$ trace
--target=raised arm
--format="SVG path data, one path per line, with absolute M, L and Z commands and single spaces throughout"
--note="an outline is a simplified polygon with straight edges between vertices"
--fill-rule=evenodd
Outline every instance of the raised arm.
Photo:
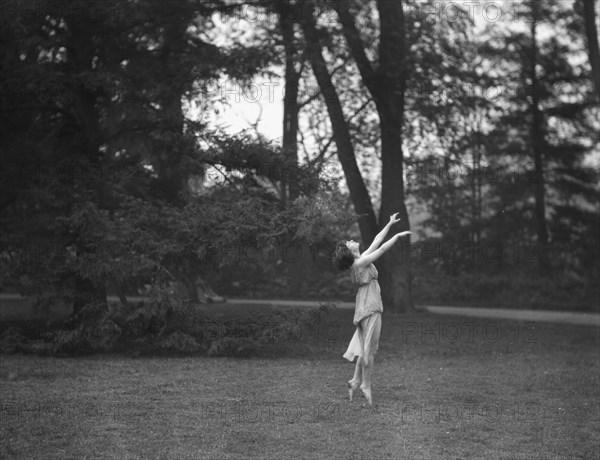
M 390 216 L 390 220 L 386 225 L 376 236 L 371 244 L 368 249 L 364 251 L 362 255 L 367 255 L 372 253 L 377 250 L 387 235 L 392 225 L 400 221 L 400 218 L 396 217 L 400 213 L 395 213 Z
M 405 231 L 395 235 L 389 240 L 371 253 L 368 254 L 364 253 L 355 261 L 355 264 L 360 267 L 364 267 L 375 261 L 391 248 L 396 242 L 399 238 L 407 235 L 412 233 L 409 231 Z

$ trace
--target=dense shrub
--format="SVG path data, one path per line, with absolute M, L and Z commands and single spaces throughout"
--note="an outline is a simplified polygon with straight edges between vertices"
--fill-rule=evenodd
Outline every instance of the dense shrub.
M 195 339 L 189 335 L 183 332 L 179 331 L 175 331 L 159 343 L 159 348 L 169 351 L 173 351 L 187 353 L 193 353 L 199 351 L 201 348 Z
M 222 323 L 214 323 L 213 333 L 208 335 L 210 343 L 208 354 L 212 356 L 243 356 L 256 353 L 272 345 L 291 344 L 313 339 L 320 329 L 331 328 L 328 323 L 331 310 L 336 307 L 331 304 L 322 304 L 317 308 L 284 308 L 267 313 L 257 315 L 253 314 L 246 317 L 233 319 Z
M 0 351 L 7 353 L 12 353 L 17 351 L 22 343 L 24 339 L 19 328 L 11 326 L 3 331 L 0 341 Z
M 459 305 L 485 307 L 529 309 L 599 310 L 598 300 L 600 295 L 597 283 L 567 275 L 555 276 L 546 278 L 533 274 L 510 273 L 491 275 L 474 273 L 455 276 L 439 273 L 428 273 L 418 272 L 415 277 L 413 285 L 413 294 L 417 304 Z
M 304 339 L 327 323 L 331 307 L 323 304 L 318 308 L 283 308 L 259 314 L 250 311 L 248 316 L 223 321 L 212 316 L 202 310 L 201 305 L 161 293 L 145 303 L 133 305 L 112 304 L 108 305 L 90 304 L 83 309 L 71 328 L 63 322 L 54 330 L 35 337 L 26 337 L 18 327 L 8 327 L 1 337 L 1 350 L 6 353 L 19 352 L 42 354 L 74 354 L 116 351 L 125 351 L 137 353 L 184 353 L 206 353 L 211 356 L 247 356 L 255 354 L 269 346 L 285 343 L 295 343 Z

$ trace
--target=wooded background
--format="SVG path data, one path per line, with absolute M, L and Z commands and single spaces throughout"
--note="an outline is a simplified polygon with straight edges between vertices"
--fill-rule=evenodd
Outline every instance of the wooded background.
M 91 303 L 107 305 L 107 294 L 119 295 L 123 303 L 145 285 L 163 286 L 177 280 L 193 298 L 198 278 L 208 281 L 219 294 L 231 297 L 352 300 L 354 292 L 347 273 L 337 273 L 330 261 L 335 240 L 360 237 L 364 249 L 395 211 L 403 218 L 396 231 L 413 230 L 413 239 L 397 245 L 378 264 L 385 309 L 402 312 L 426 302 L 488 306 L 585 309 L 598 308 L 599 250 L 600 60 L 598 48 L 598 4 L 590 0 L 542 0 L 533 2 L 331 1 L 112 1 L 6 1 L 2 3 L 1 44 L 1 255 L 3 292 L 18 292 L 34 300 L 42 308 L 57 302 L 73 303 L 75 314 Z M 264 94 L 277 83 L 274 102 L 283 105 L 282 138 L 270 142 L 255 124 L 237 133 L 221 129 L 216 121 L 231 105 L 247 103 L 258 87 Z

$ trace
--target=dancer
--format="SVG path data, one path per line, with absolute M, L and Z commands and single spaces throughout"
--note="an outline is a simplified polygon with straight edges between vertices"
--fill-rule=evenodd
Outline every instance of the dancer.
M 358 356 L 354 376 L 348 383 L 349 397 L 352 402 L 354 392 L 359 388 L 371 406 L 372 405 L 371 380 L 374 360 L 374 356 L 378 349 L 381 326 L 381 315 L 383 308 L 377 270 L 373 263 L 395 244 L 398 239 L 412 233 L 407 231 L 396 234 L 385 243 L 381 245 L 392 226 L 400 220 L 397 212 L 391 216 L 388 223 L 374 239 L 369 248 L 361 254 L 359 250 L 359 243 L 352 241 L 341 241 L 337 243 L 335 251 L 335 264 L 341 270 L 351 269 L 351 277 L 353 284 L 358 286 L 353 324 L 357 327 L 344 357 L 352 362 Z

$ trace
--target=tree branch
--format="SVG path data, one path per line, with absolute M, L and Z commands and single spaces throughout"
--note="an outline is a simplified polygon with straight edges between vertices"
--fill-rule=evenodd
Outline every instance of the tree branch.
M 298 107 L 301 108 L 309 104 L 320 97 L 322 93 L 319 91 L 311 96 L 305 100 L 301 102 L 298 102 Z M 347 68 L 347 65 L 348 59 L 345 59 L 344 61 L 334 68 L 332 72 L 330 73 L 330 77 L 332 77 L 339 71 Z
M 353 17 L 349 10 L 348 4 L 348 0 L 334 0 L 333 5 L 340 19 L 343 29 L 344 35 L 365 84 L 373 94 L 375 72 L 365 52 L 364 45 L 354 21 Z
M 319 154 L 313 160 L 309 161 L 309 164 L 313 165 L 319 162 L 322 164 L 327 160 L 319 161 L 322 159 L 334 140 L 334 136 L 330 136 L 329 140 L 327 142 L 320 150 Z M 348 120 L 348 124 L 360 113 L 367 107 L 369 103 L 374 100 L 370 97 L 366 102 L 361 105 L 357 110 Z

